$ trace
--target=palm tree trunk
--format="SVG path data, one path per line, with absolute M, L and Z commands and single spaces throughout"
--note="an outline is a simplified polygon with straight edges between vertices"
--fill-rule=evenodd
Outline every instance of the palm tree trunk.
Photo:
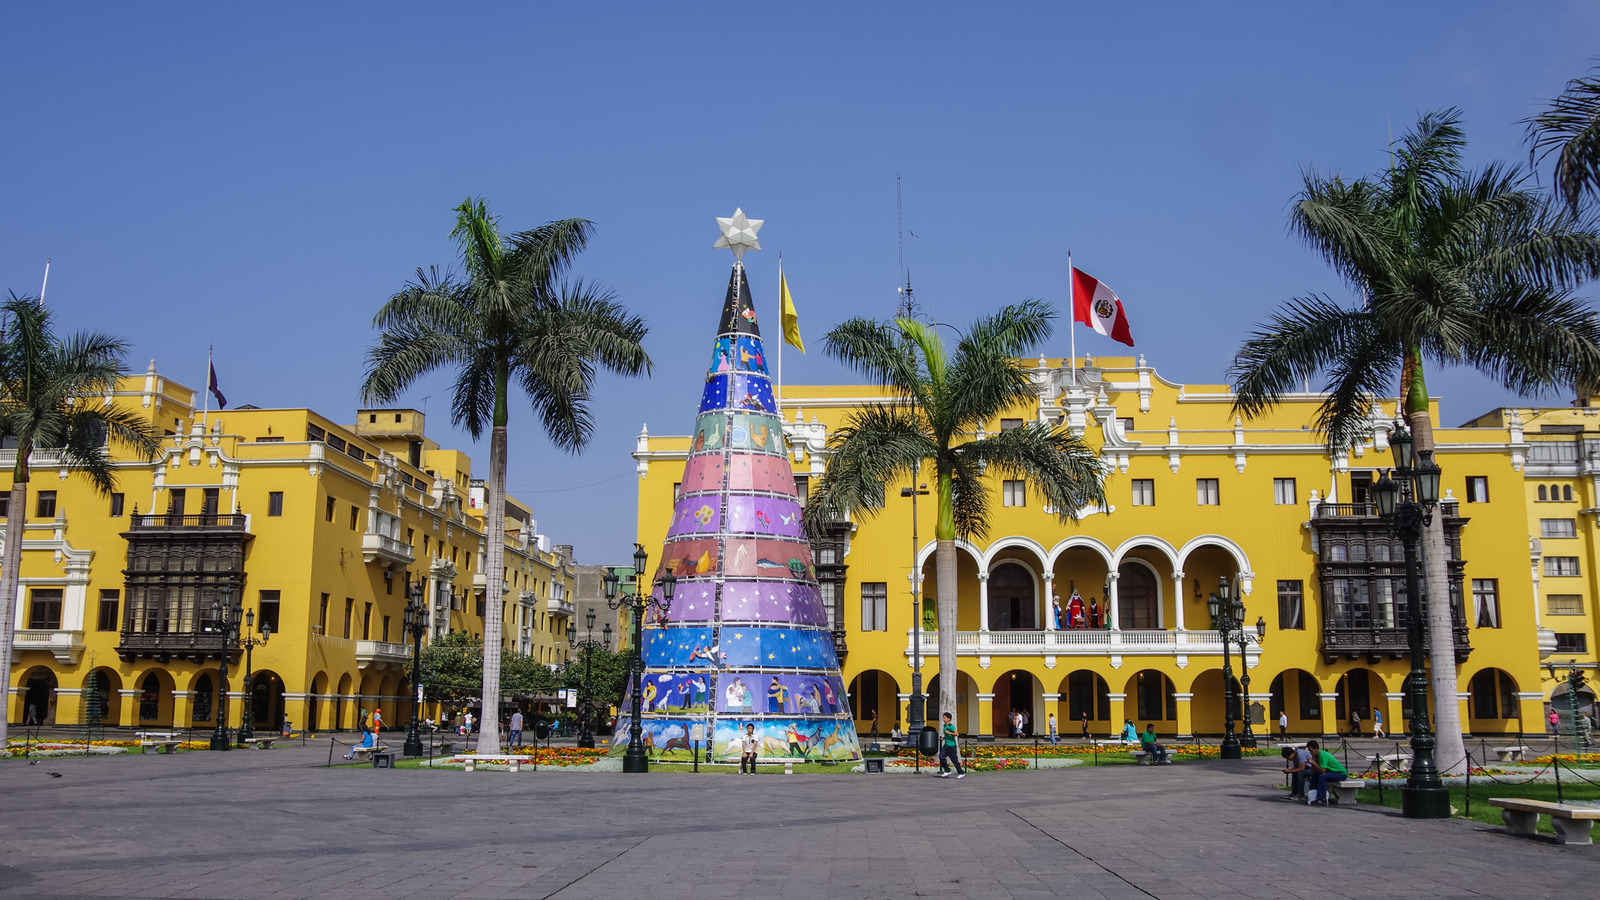
M 1433 727 L 1436 741 L 1435 759 L 1440 774 L 1459 774 L 1465 771 L 1465 752 L 1458 696 L 1458 678 L 1454 647 L 1449 568 L 1450 557 L 1444 533 L 1443 512 L 1439 509 L 1423 533 L 1423 546 L 1428 614 L 1429 655 L 1434 703 Z M 1408 411 L 1415 452 L 1435 449 L 1429 412 L 1425 406 L 1421 411 Z M 1419 368 L 1414 374 L 1414 384 L 1422 384 L 1422 375 Z
M 4 689 L 4 708 L 0 710 L 0 748 L 7 746 L 10 704 L 11 649 L 14 639 L 15 606 L 17 599 L 28 486 L 26 449 L 18 447 L 19 457 L 12 487 L 9 495 L 3 556 L 0 556 L 0 689 Z
M 490 445 L 489 480 L 486 491 L 486 547 L 484 568 L 485 594 L 482 697 L 482 722 L 480 730 L 480 754 L 486 743 L 497 754 L 500 749 L 499 714 L 503 624 L 504 579 L 505 498 L 507 447 L 507 431 L 503 400 L 505 379 L 501 378 Z
M 940 687 L 938 710 L 925 712 L 928 723 L 940 723 L 940 716 L 945 712 L 951 713 L 959 731 L 963 723 L 959 722 L 959 711 L 957 703 L 957 686 L 959 677 L 956 661 L 957 575 L 957 550 L 953 539 L 939 539 L 936 545 L 935 554 L 937 598 L 936 602 L 939 643 L 939 677 Z

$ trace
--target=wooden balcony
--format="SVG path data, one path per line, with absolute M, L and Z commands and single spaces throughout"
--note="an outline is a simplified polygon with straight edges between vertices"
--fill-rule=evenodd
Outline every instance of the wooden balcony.
M 208 631 L 194 632 L 132 632 L 124 630 L 121 634 L 117 653 L 122 660 L 130 662 L 140 658 L 149 658 L 164 662 L 176 659 L 198 662 L 220 658 L 223 651 L 224 640 L 220 633 Z M 239 659 L 241 652 L 237 646 L 227 649 L 231 664 Z

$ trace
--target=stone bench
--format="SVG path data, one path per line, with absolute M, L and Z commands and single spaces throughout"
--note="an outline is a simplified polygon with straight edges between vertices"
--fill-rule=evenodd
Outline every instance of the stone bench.
M 1124 750 L 1130 747 L 1139 747 L 1139 742 L 1130 742 L 1119 739 L 1113 739 L 1107 740 L 1103 739 L 1093 742 L 1097 747 L 1104 748 L 1111 748 L 1120 750 Z
M 1506 761 L 1521 762 L 1524 758 L 1524 754 L 1530 752 L 1530 748 L 1523 746 L 1513 746 L 1509 747 L 1498 747 L 1492 748 L 1496 754 L 1499 761 Z
M 1502 808 L 1502 818 L 1510 834 L 1518 835 L 1536 835 L 1539 815 L 1549 815 L 1558 842 L 1564 844 L 1587 845 L 1592 843 L 1591 832 L 1595 820 L 1600 819 L 1600 807 L 1579 807 L 1545 801 L 1514 798 L 1490 798 L 1489 805 Z
M 384 745 L 379 744 L 372 746 L 356 746 L 350 748 L 347 758 L 355 759 L 364 762 L 370 761 L 371 755 L 375 753 L 387 752 L 388 748 Z
M 1376 787 L 1376 783 L 1370 784 L 1362 779 L 1347 778 L 1339 782 L 1328 784 L 1339 805 L 1357 805 L 1357 793 L 1364 788 Z
M 1401 753 L 1373 755 L 1364 757 L 1381 772 L 1387 770 L 1392 771 L 1397 769 L 1400 762 L 1408 763 L 1412 760 L 1409 754 Z
M 139 741 L 139 745 L 144 748 L 156 748 L 157 753 L 171 754 L 178 748 L 182 741 L 175 739 L 146 739 Z
M 476 771 L 478 762 L 501 761 L 507 763 L 507 770 L 512 773 L 520 772 L 521 765 L 525 762 L 531 762 L 530 757 L 524 755 L 508 754 L 476 754 L 472 755 L 459 757 L 454 760 L 462 762 L 466 772 Z
M 166 741 L 178 739 L 181 736 L 176 732 L 149 732 L 141 731 L 135 733 L 136 738 L 140 740 Z
M 255 737 L 246 739 L 244 743 L 257 749 L 270 749 L 274 742 L 284 739 L 277 736 L 270 736 L 268 737 Z
M 1156 765 L 1153 753 L 1140 749 L 1131 752 L 1137 764 L 1144 765 Z M 1171 764 L 1171 750 L 1166 750 L 1166 760 L 1159 764 Z

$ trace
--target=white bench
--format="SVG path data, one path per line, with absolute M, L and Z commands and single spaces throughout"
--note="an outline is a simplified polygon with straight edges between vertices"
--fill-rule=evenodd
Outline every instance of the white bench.
M 1131 754 L 1139 765 L 1156 765 L 1153 753 L 1142 750 L 1133 750 Z M 1171 753 L 1170 749 L 1166 751 L 1166 760 L 1159 764 L 1171 764 Z
M 1374 755 L 1366 757 L 1368 761 L 1376 766 L 1379 772 L 1396 770 L 1401 762 L 1408 763 L 1412 760 L 1410 754 L 1400 753 Z
M 154 747 L 158 753 L 164 753 L 169 754 L 173 753 L 182 742 L 176 739 L 146 739 L 139 741 L 139 745 L 144 748 L 150 748 Z
M 275 741 L 283 739 L 274 735 L 269 737 L 256 737 L 247 739 L 243 742 L 258 749 L 270 749 Z
M 371 755 L 377 752 L 387 752 L 388 748 L 384 745 L 379 744 L 372 746 L 359 746 L 351 747 L 348 756 L 361 761 L 366 762 L 370 761 Z
M 180 738 L 178 732 L 152 732 L 140 731 L 135 733 L 137 739 L 144 740 L 166 741 Z
M 476 772 L 477 762 L 502 761 L 506 763 L 508 771 L 512 773 L 519 773 L 522 763 L 531 761 L 528 756 L 511 754 L 475 754 L 456 758 L 463 763 L 465 772 Z
M 1140 746 L 1139 741 L 1130 742 L 1119 739 L 1101 739 L 1094 742 L 1097 747 L 1105 748 L 1126 749 L 1130 747 L 1136 747 Z
M 1541 814 L 1550 816 L 1557 842 L 1564 844 L 1587 845 L 1592 843 L 1591 832 L 1595 820 L 1600 819 L 1600 807 L 1578 807 L 1544 801 L 1513 798 L 1490 798 L 1490 805 L 1502 808 L 1502 818 L 1510 834 L 1518 835 L 1536 835 L 1538 818 Z
M 1530 751 L 1530 748 L 1523 746 L 1512 746 L 1510 747 L 1498 747 L 1492 748 L 1497 755 L 1498 760 L 1520 762 L 1524 760 L 1524 754 Z
M 1347 778 L 1339 782 L 1329 785 L 1339 805 L 1348 805 L 1352 806 L 1357 804 L 1357 794 L 1361 789 L 1377 786 L 1362 779 Z

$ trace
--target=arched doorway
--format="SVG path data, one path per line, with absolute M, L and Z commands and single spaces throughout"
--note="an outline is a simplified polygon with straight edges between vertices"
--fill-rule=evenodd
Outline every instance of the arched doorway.
M 277 674 L 269 670 L 253 672 L 249 693 L 249 708 L 252 714 L 252 727 L 256 729 L 277 730 L 281 725 L 285 712 L 283 702 L 284 682 Z
M 1372 730 L 1374 698 L 1383 698 L 1384 684 L 1374 672 L 1365 668 L 1354 668 L 1340 677 L 1335 689 L 1335 714 L 1337 721 L 1335 731 L 1353 730 L 1351 715 L 1352 710 L 1360 716 L 1362 733 L 1370 735 Z
M 1118 594 L 1118 627 L 1123 630 L 1161 629 L 1159 586 L 1154 572 L 1142 562 L 1127 560 L 1118 568 L 1119 576 L 1116 587 Z
M 212 723 L 216 705 L 216 684 L 210 671 L 198 675 L 191 686 L 191 720 L 196 723 Z
M 1313 675 L 1308 671 L 1296 668 L 1286 670 L 1275 677 L 1271 683 L 1271 697 L 1268 724 L 1273 732 L 1289 735 L 1322 734 L 1320 686 Z M 1287 725 L 1280 729 L 1281 714 L 1287 712 Z
M 1038 628 L 1038 595 L 1035 578 L 1029 569 L 1017 562 L 1004 562 L 992 569 L 989 576 L 987 592 L 990 630 L 1030 630 Z
M 1196 734 L 1208 733 L 1225 734 L 1227 713 L 1223 673 L 1219 666 L 1198 673 L 1189 689 L 1191 694 L 1190 707 L 1191 727 Z M 1240 681 L 1236 673 L 1231 682 L 1235 731 L 1242 732 L 1244 724 L 1244 701 Z
M 138 714 L 139 724 L 173 725 L 173 707 L 172 686 L 168 677 L 163 670 L 153 670 L 146 673 L 138 682 L 139 688 Z
M 1023 670 L 1011 670 L 1000 675 L 993 688 L 991 732 L 996 737 L 1014 737 L 1013 714 L 1024 713 L 1024 720 L 1021 727 L 1023 736 L 1046 733 L 1046 724 L 1043 720 L 1049 713 L 1043 709 L 1042 687 L 1031 673 Z
M 1135 714 L 1127 718 L 1136 719 L 1135 726 L 1141 730 L 1145 724 L 1155 724 L 1158 731 L 1175 729 L 1177 719 L 1177 702 L 1175 688 L 1171 679 L 1159 671 L 1146 669 L 1135 673 L 1129 680 L 1126 691 L 1132 701 L 1131 711 Z M 1114 723 L 1120 731 L 1120 723 Z
M 325 727 L 324 717 L 326 713 L 324 699 L 328 686 L 328 679 L 326 674 L 318 671 L 311 680 L 311 689 L 306 702 L 306 720 L 302 727 L 308 730 L 317 730 Z
M 1469 683 L 1469 726 L 1472 731 L 1508 731 L 1518 727 L 1514 721 L 1520 718 L 1516 682 L 1508 673 L 1500 669 L 1491 667 L 1481 670 L 1473 675 Z
M 333 730 L 338 731 L 343 731 L 346 720 L 347 706 L 351 704 L 352 676 L 347 673 L 342 675 L 333 699 Z M 351 709 L 349 712 L 352 719 L 355 711 Z
M 30 671 L 22 681 L 25 686 L 23 707 L 21 721 L 26 725 L 56 725 L 55 714 L 56 692 L 58 685 L 54 672 L 47 668 L 40 667 Z
M 982 733 L 977 714 L 978 709 L 976 684 L 970 675 L 959 671 L 956 690 L 957 705 L 953 718 L 959 730 L 967 734 L 978 734 Z M 935 675 L 928 683 L 926 690 L 925 719 L 927 725 L 936 725 L 940 720 L 943 710 L 939 709 L 940 675 Z
M 1097 673 L 1087 670 L 1078 670 L 1069 674 L 1065 682 L 1064 698 L 1066 707 L 1064 720 L 1060 726 L 1063 734 L 1071 732 L 1081 734 L 1081 725 L 1085 712 L 1089 718 L 1092 733 L 1109 732 L 1110 709 L 1109 688 L 1107 682 Z M 1119 730 L 1121 723 L 1116 723 Z
M 115 671 L 100 667 L 89 673 L 84 682 L 82 700 L 82 713 L 85 724 L 115 726 L 120 724 L 120 692 L 121 680 Z
M 899 688 L 895 679 L 886 672 L 874 669 L 860 673 L 852 680 L 847 696 L 858 733 L 871 736 L 873 727 L 872 722 L 874 710 L 878 716 L 877 734 L 888 734 L 896 724 L 904 728 L 898 696 Z

